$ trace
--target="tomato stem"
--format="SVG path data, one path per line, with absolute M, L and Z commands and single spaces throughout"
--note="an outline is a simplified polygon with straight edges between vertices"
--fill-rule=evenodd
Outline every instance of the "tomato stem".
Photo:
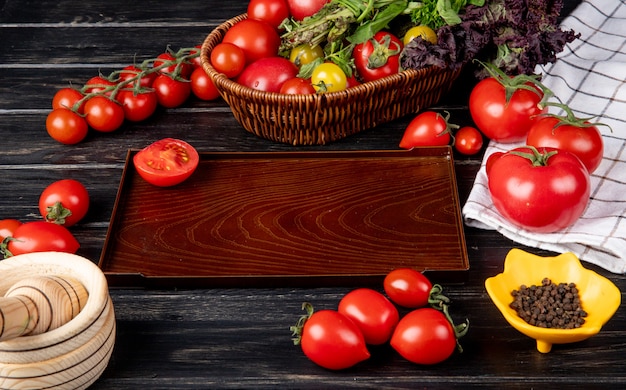
M 554 126 L 553 130 L 559 127 L 564 125 L 568 125 L 580 128 L 587 128 L 597 126 L 605 126 L 609 128 L 612 133 L 613 129 L 608 125 L 603 123 L 595 122 L 589 122 L 596 117 L 580 118 L 576 117 L 571 108 L 565 104 L 553 102 L 547 102 L 544 106 L 550 106 L 557 107 L 561 109 L 565 112 L 565 116 L 549 113 L 540 114 L 539 116 L 544 117 L 550 117 L 558 119 L 558 122 Z
M 509 152 L 511 154 L 528 159 L 531 163 L 533 167 L 539 167 L 548 165 L 548 161 L 552 156 L 557 154 L 558 152 L 557 150 L 549 151 L 539 152 L 535 146 L 527 145 L 526 148 L 530 149 L 530 153 L 526 152 L 518 151 L 514 150 Z
M 3 259 L 6 259 L 13 256 L 13 254 L 9 251 L 8 246 L 9 242 L 12 241 L 18 241 L 18 240 L 12 237 L 5 237 L 0 244 L 0 254 L 2 254 Z
M 449 307 L 450 299 L 443 294 L 443 287 L 436 283 L 432 288 L 429 297 L 428 302 L 433 308 L 441 311 L 454 329 L 455 336 L 457 347 L 460 353 L 464 351 L 459 341 L 461 337 L 465 336 L 469 328 L 469 320 L 467 319 L 463 323 L 456 325 L 451 317 L 449 313 Z
M 56 201 L 53 206 L 48 206 L 46 209 L 47 212 L 45 217 L 46 221 L 62 225 L 65 224 L 65 219 L 72 215 L 71 210 L 64 207 L 60 201 Z
M 307 314 L 300 316 L 296 324 L 297 325 L 290 326 L 290 330 L 292 333 L 292 340 L 295 345 L 300 345 L 302 334 L 303 329 L 306 322 L 314 313 L 314 309 L 312 305 L 308 302 L 304 302 L 302 305 L 302 310 L 306 310 Z

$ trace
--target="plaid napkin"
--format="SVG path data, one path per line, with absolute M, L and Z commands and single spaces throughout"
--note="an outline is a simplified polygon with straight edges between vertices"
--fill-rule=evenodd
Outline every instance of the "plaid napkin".
M 603 135 L 605 146 L 603 162 L 591 176 L 591 198 L 583 215 L 573 226 L 559 232 L 547 234 L 535 234 L 511 225 L 495 209 L 488 191 L 484 164 L 490 154 L 497 151 L 506 151 L 520 144 L 502 144 L 491 141 L 467 202 L 462 209 L 466 225 L 488 229 L 496 229 L 508 238 L 525 245 L 562 253 L 568 251 L 573 252 L 582 260 L 595 264 L 615 273 L 626 273 L 626 32 L 626 3 L 622 0 L 588 0 L 581 3 L 562 23 L 563 27 L 581 33 L 581 37 L 570 44 L 558 57 L 557 62 L 538 69 L 544 74 L 543 83 L 549 88 L 580 117 L 596 117 L 595 121 L 611 125 L 612 131 L 604 126 L 598 127 Z

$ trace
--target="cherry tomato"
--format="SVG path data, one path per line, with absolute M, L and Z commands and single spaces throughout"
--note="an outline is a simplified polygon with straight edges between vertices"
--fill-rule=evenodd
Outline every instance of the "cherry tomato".
M 198 53 L 198 56 L 191 58 L 190 61 L 193 69 L 197 68 L 202 66 L 201 58 L 199 54 L 201 50 L 202 45 L 198 44 L 192 49 L 189 52 L 190 55 Z
M 454 145 L 456 150 L 462 154 L 467 155 L 474 155 L 478 153 L 482 148 L 483 144 L 483 139 L 482 135 L 476 128 L 469 126 L 465 126 L 458 130 L 455 136 Z
M 215 70 L 226 75 L 229 78 L 233 78 L 239 75 L 243 70 L 246 64 L 246 60 L 244 51 L 234 44 L 221 42 L 214 47 L 210 55 L 210 61 Z
M 317 93 L 330 92 L 335 92 L 345 90 L 347 87 L 347 79 L 346 75 L 339 66 L 330 62 L 319 64 L 314 68 L 311 77 L 311 82 Z
M 129 65 L 120 70 L 118 82 L 119 83 L 129 84 L 124 87 L 127 88 L 133 88 L 138 81 L 140 86 L 146 88 L 150 88 L 154 80 L 157 76 L 157 73 L 149 73 L 141 76 L 138 80 L 134 80 L 131 85 L 130 80 L 138 76 L 143 70 L 138 67 L 133 65 Z
M 27 253 L 51 251 L 72 253 L 76 253 L 79 247 L 79 243 L 68 229 L 61 225 L 56 224 L 43 221 L 26 222 L 17 228 L 7 246 L 9 253 L 15 256 Z
M 40 213 L 48 222 L 52 222 L 63 225 L 67 227 L 72 226 L 84 218 L 89 208 L 90 200 L 89 193 L 82 183 L 73 179 L 63 179 L 52 183 L 46 187 L 40 196 L 38 205 Z
M 309 79 L 305 79 L 297 77 L 294 77 L 284 82 L 279 92 L 286 94 L 315 94 L 316 92 Z
M 589 199 L 590 189 L 590 180 L 588 172 L 578 157 L 566 151 L 552 148 L 541 148 L 521 147 L 505 153 L 494 160 L 488 174 L 488 186 L 495 207 L 506 219 L 515 225 L 530 231 L 543 233 L 554 232 L 568 227 L 578 219 L 585 209 Z
M 219 91 L 215 86 L 212 80 L 203 68 L 196 68 L 192 73 L 190 78 L 191 86 L 192 93 L 199 99 L 208 101 L 217 99 L 220 95 Z
M 429 43 L 435 44 L 438 42 L 438 38 L 436 32 L 428 26 L 424 25 L 419 25 L 411 28 L 405 33 L 403 40 L 403 44 L 406 45 L 411 42 L 414 38 L 420 37 L 426 41 L 431 42 Z
M 95 130 L 102 132 L 111 132 L 117 130 L 122 124 L 124 120 L 124 111 L 122 107 L 119 103 L 104 96 L 95 96 L 89 99 L 88 99 L 85 105 L 85 117 L 88 125 Z
M 244 19 L 233 26 L 227 31 L 222 41 L 226 43 L 231 43 L 239 47 L 244 51 L 247 64 L 251 64 L 259 59 L 268 57 L 277 56 L 281 40 L 276 29 L 266 22 L 252 19 Z
M 154 80 L 153 87 L 157 95 L 158 103 L 162 106 L 168 108 L 174 108 L 180 106 L 187 100 L 191 93 L 191 86 L 189 82 L 175 80 L 168 75 L 161 74 Z
M 72 109 L 75 104 L 82 100 L 84 96 L 79 90 L 72 88 L 63 88 L 57 91 L 53 97 L 52 104 L 52 109 L 64 108 L 68 109 Z M 84 103 L 83 101 L 76 111 L 79 113 L 84 113 Z
M 404 307 L 411 308 L 425 307 L 428 303 L 431 291 L 433 287 L 429 279 L 422 273 L 410 268 L 400 268 L 392 271 L 387 274 L 383 283 L 385 292 L 392 302 Z
M 294 19 L 300 21 L 306 17 L 315 14 L 327 3 L 331 0 L 287 0 L 288 5 L 290 13 Z
M 439 146 L 448 145 L 451 139 L 450 132 L 450 125 L 447 119 L 437 112 L 431 111 L 427 111 L 417 115 L 409 124 L 406 129 L 400 142 L 399 147 L 406 149 L 410 149 L 417 146 Z
M 133 159 L 134 166 L 141 177 L 148 182 L 156 186 L 165 187 L 172 186 L 180 183 L 190 177 L 197 167 L 199 163 L 199 155 L 195 148 L 186 142 L 181 140 L 169 138 L 164 138 L 149 145 L 145 148 L 136 153 Z
M 526 144 L 538 147 L 553 147 L 559 149 L 566 150 L 576 155 L 583 162 L 589 173 L 593 173 L 601 163 L 604 151 L 604 146 L 602 136 L 600 132 L 596 126 L 579 126 L 566 123 L 560 119 L 552 117 L 544 117 L 536 121 L 529 131 Z
M 339 301 L 338 312 L 351 319 L 360 329 L 364 337 L 366 344 L 377 345 L 381 345 L 389 340 L 399 320 L 399 313 L 395 306 L 382 294 L 374 290 L 366 288 L 362 288 L 351 291 L 347 294 Z
M 187 62 L 183 62 L 177 63 L 177 59 L 173 54 L 169 53 L 161 53 L 153 63 L 153 67 L 156 68 L 162 66 L 166 64 L 171 64 L 164 67 L 159 70 L 160 74 L 165 74 L 173 76 L 176 75 L 182 78 L 188 78 L 191 73 L 192 69 L 192 65 Z
M 155 92 L 151 90 L 146 92 L 135 93 L 134 91 L 128 90 L 121 90 L 117 95 L 117 100 L 122 106 L 125 119 L 134 122 L 142 121 L 150 117 L 155 112 L 158 105 L 157 96 Z
M 269 57 L 259 59 L 246 67 L 237 79 L 238 83 L 247 87 L 261 91 L 274 92 L 279 92 L 283 84 L 288 80 L 297 76 L 298 72 L 298 68 L 293 63 L 286 59 L 281 57 Z
M 85 85 L 85 94 L 91 93 L 102 92 L 106 89 L 108 89 L 116 85 L 116 83 L 102 76 L 95 76 L 88 80 L 88 81 Z M 110 91 L 105 93 L 110 95 Z
M 334 310 L 324 310 L 313 312 L 313 307 L 304 305 L 309 315 L 302 317 L 299 323 L 294 328 L 294 333 L 299 335 L 295 342 L 300 344 L 305 355 L 313 362 L 327 369 L 336 370 L 345 369 L 369 358 L 370 354 L 366 347 L 365 340 L 358 326 L 346 316 Z
M 355 45 L 353 52 L 354 63 L 357 72 L 362 79 L 366 81 L 373 81 L 399 72 L 400 67 L 399 62 L 399 58 L 402 51 L 403 45 L 399 38 L 388 32 L 384 31 L 380 31 L 375 34 L 373 38 L 365 42 Z
M 248 18 L 266 22 L 277 30 L 282 21 L 290 16 L 289 9 L 286 0 L 250 0 L 247 9 L 247 14 Z
M 510 143 L 524 140 L 530 128 L 536 120 L 537 116 L 546 110 L 539 107 L 538 104 L 544 95 L 536 88 L 537 93 L 524 89 L 515 90 L 507 103 L 505 88 L 502 83 L 492 76 L 478 82 L 472 90 L 469 100 L 469 107 L 472 118 L 480 131 L 490 139 L 504 143 Z M 526 84 L 532 88 L 535 88 L 530 84 Z
M 0 221 L 0 243 L 7 237 L 11 237 L 14 235 L 15 231 L 18 227 L 22 225 L 21 221 L 14 219 L 4 219 Z
M 324 58 L 324 54 L 323 50 L 321 46 L 317 45 L 314 48 L 307 44 L 303 44 L 293 48 L 290 52 L 290 61 L 294 63 L 297 67 L 308 64 L 319 58 Z
M 440 363 L 450 357 L 457 346 L 457 339 L 455 331 L 452 325 L 443 313 L 433 308 L 419 308 L 405 315 L 399 322 L 394 332 L 390 342 L 391 346 L 402 356 L 406 359 L 414 363 L 428 365 Z
M 66 108 L 57 108 L 49 113 L 46 119 L 46 130 L 51 137 L 61 143 L 70 145 L 79 143 L 81 141 L 88 135 L 88 126 L 86 120 L 78 114 Z

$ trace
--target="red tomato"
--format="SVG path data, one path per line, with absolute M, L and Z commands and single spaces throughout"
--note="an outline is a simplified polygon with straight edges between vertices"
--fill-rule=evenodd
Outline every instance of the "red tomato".
M 237 79 L 238 83 L 253 89 L 270 92 L 279 92 L 283 84 L 288 80 L 297 76 L 298 72 L 298 68 L 293 63 L 286 59 L 281 57 L 267 57 L 256 61 L 246 67 Z
M 428 304 L 431 291 L 433 287 L 428 278 L 420 272 L 409 268 L 400 268 L 392 271 L 386 275 L 383 283 L 385 292 L 393 302 L 401 306 L 409 308 L 416 308 L 425 306 Z
M 79 243 L 68 229 L 60 225 L 43 221 L 26 222 L 17 228 L 7 246 L 9 253 L 15 256 L 27 253 L 52 251 L 72 253 L 76 253 L 79 247 Z
M 84 88 L 85 94 L 92 93 L 101 92 L 107 89 L 113 89 L 111 88 L 117 84 L 115 82 L 111 81 L 104 77 L 100 76 L 95 76 L 89 79 Z M 110 94 L 110 92 L 106 92 L 106 94 Z
M 493 165 L 495 161 L 505 154 L 504 152 L 494 152 L 487 158 L 486 165 L 486 172 L 488 176 L 490 172 Z
M 79 90 L 72 88 L 63 88 L 58 91 L 55 94 L 52 101 L 52 109 L 64 108 L 68 109 L 72 109 L 75 104 L 82 100 L 84 96 Z M 76 111 L 79 113 L 84 113 L 84 103 L 83 101 Z
M 312 308 L 308 309 L 308 316 L 304 317 L 304 326 L 299 322 L 297 326 L 292 328 L 299 337 L 295 342 L 300 344 L 305 355 L 313 362 L 327 369 L 338 370 L 348 368 L 369 358 L 370 354 L 367 349 L 363 335 L 355 323 L 347 317 L 337 311 L 329 310 L 322 310 L 314 313 Z
M 190 61 L 193 69 L 200 67 L 202 67 L 201 58 L 199 54 L 200 54 L 202 44 L 199 44 L 189 51 L 189 54 L 192 55 L 197 53 L 199 55 L 198 56 L 191 58 Z
M 472 118 L 480 131 L 489 138 L 498 142 L 509 143 L 520 141 L 525 138 L 532 124 L 536 121 L 535 117 L 546 110 L 538 107 L 543 95 L 537 88 L 537 93 L 523 89 L 516 89 L 507 103 L 505 88 L 499 80 L 493 77 L 489 77 L 480 81 L 472 90 L 469 100 L 469 107 Z
M 82 183 L 73 179 L 64 179 L 54 182 L 47 186 L 41 194 L 38 203 L 40 214 L 49 222 L 53 222 L 68 227 L 73 225 L 80 221 L 87 213 L 90 202 L 89 193 Z
M 154 68 L 165 66 L 158 71 L 162 74 L 166 74 L 175 76 L 179 76 L 182 78 L 188 78 L 191 73 L 192 69 L 192 65 L 187 62 L 178 62 L 176 57 L 170 53 L 161 53 L 153 63 Z
M 117 130 L 122 124 L 124 120 L 124 111 L 122 107 L 119 103 L 104 96 L 94 96 L 87 101 L 85 105 L 85 117 L 88 125 L 95 130 L 102 132 L 111 132 Z
M 318 12 L 326 3 L 330 2 L 330 0 L 287 0 L 288 5 L 290 13 L 294 19 L 299 21 Z
M 455 136 L 454 145 L 457 151 L 465 155 L 474 155 L 478 153 L 482 148 L 483 144 L 483 138 L 480 132 L 476 128 L 469 126 L 465 126 L 458 130 Z
M 286 94 L 315 94 L 316 92 L 309 79 L 305 79 L 297 77 L 294 77 L 284 82 L 279 92 Z
M 157 76 L 153 84 L 157 97 L 158 103 L 162 106 L 168 108 L 174 108 L 180 106 L 187 100 L 191 93 L 191 86 L 189 82 L 180 81 L 172 79 L 170 76 L 164 74 Z
M 119 76 L 118 83 L 124 83 L 129 84 L 124 87 L 127 88 L 132 88 L 138 81 L 141 87 L 147 88 L 151 87 L 154 80 L 157 76 L 157 73 L 148 73 L 143 75 L 138 79 L 133 80 L 131 85 L 130 80 L 138 76 L 143 70 L 138 67 L 133 65 L 129 65 L 124 68 L 120 71 Z
M 590 179 L 586 168 L 576 156 L 566 151 L 552 148 L 541 148 L 533 150 L 529 147 L 521 147 L 508 152 L 494 159 L 488 173 L 488 186 L 495 208 L 510 222 L 529 231 L 546 233 L 561 230 L 573 224 L 583 212 L 588 202 L 590 191 Z
M 221 42 L 214 47 L 210 55 L 210 61 L 215 70 L 226 75 L 229 78 L 233 78 L 239 75 L 245 67 L 246 61 L 245 54 L 243 50 L 234 44 Z
M 440 113 L 432 111 L 426 111 L 416 116 L 408 125 L 400 142 L 399 147 L 406 149 L 410 149 L 417 146 L 439 146 L 448 145 L 451 139 L 450 132 L 450 126 L 447 120 Z
M 355 45 L 353 52 L 354 63 L 357 72 L 362 79 L 366 81 L 373 81 L 399 72 L 400 67 L 399 62 L 399 58 L 402 51 L 403 45 L 402 41 L 394 35 L 385 31 L 380 31 L 375 34 L 373 38 L 365 42 Z
M 345 295 L 339 303 L 338 312 L 351 319 L 360 329 L 364 337 L 366 344 L 375 345 L 381 345 L 389 340 L 399 320 L 399 313 L 395 306 L 382 294 L 374 290 L 366 288 L 361 288 L 352 291 Z
M 18 227 L 22 225 L 21 221 L 14 219 L 4 219 L 0 221 L 0 243 L 7 237 L 12 237 L 15 231 Z
M 134 91 L 128 90 L 121 90 L 117 95 L 117 100 L 122 106 L 125 119 L 134 122 L 142 121 L 150 117 L 155 111 L 158 105 L 157 96 L 154 91 L 150 91 L 138 93 L 134 93 Z
M 401 319 L 396 328 L 390 342 L 391 346 L 402 356 L 406 359 L 414 363 L 428 365 L 439 363 L 451 356 L 457 346 L 457 340 L 455 331 L 452 325 L 443 313 L 433 308 L 420 308 L 409 313 Z
M 136 153 L 133 159 L 134 166 L 141 177 L 148 182 L 156 186 L 165 187 L 172 186 L 180 183 L 190 177 L 197 167 L 199 163 L 199 156 L 197 151 L 189 144 L 181 140 L 169 138 L 165 138 L 151 144 L 145 148 Z
M 192 73 L 190 79 L 191 85 L 191 89 L 194 95 L 200 99 L 208 101 L 217 99 L 220 95 L 218 90 L 209 76 L 204 70 L 204 69 L 200 67 L 195 69 Z
M 225 43 L 231 43 L 239 47 L 244 51 L 247 64 L 251 64 L 259 59 L 268 57 L 277 56 L 281 40 L 277 31 L 269 24 L 262 21 L 250 19 L 244 19 L 233 26 L 227 31 L 222 41 Z
M 560 119 L 552 117 L 542 117 L 531 127 L 527 137 L 527 145 L 538 147 L 553 147 L 559 149 L 565 150 L 576 155 L 583 162 L 589 173 L 593 173 L 601 163 L 604 151 L 604 146 L 602 136 L 600 132 L 596 126 L 589 125 L 581 126 L 574 125 L 564 122 Z
M 288 18 L 290 15 L 288 6 L 285 0 L 250 0 L 247 9 L 247 14 L 248 18 L 266 22 L 277 29 L 284 19 Z
M 46 130 L 51 137 L 61 143 L 70 145 L 75 144 L 83 140 L 88 135 L 88 126 L 86 121 L 83 117 L 71 110 L 64 108 L 57 108 L 49 113 L 46 119 Z

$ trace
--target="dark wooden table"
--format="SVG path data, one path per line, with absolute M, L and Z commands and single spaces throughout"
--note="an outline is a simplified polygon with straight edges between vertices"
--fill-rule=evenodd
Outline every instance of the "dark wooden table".
M 626 382 L 626 313 L 621 308 L 597 336 L 578 344 L 557 346 L 548 355 L 536 352 L 534 341 L 518 333 L 505 322 L 485 292 L 483 280 L 501 271 L 505 253 L 519 245 L 494 232 L 468 228 L 464 229 L 471 267 L 466 283 L 444 285 L 453 303 L 452 315 L 458 320 L 470 319 L 470 332 L 462 341 L 465 351 L 433 367 L 416 366 L 402 359 L 389 348 L 377 348 L 372 359 L 344 372 L 330 372 L 311 363 L 290 341 L 289 327 L 298 318 L 302 301 L 309 301 L 319 308 L 333 308 L 350 287 L 291 288 L 111 289 L 118 325 L 116 346 L 108 368 L 92 388 L 102 389 L 243 388 L 510 388 L 621 388 Z M 144 123 L 126 125 L 113 134 L 93 134 L 76 146 L 63 146 L 46 135 L 44 123 L 54 91 L 71 83 L 79 86 L 99 72 L 107 74 L 140 59 L 157 56 L 169 44 L 173 49 L 198 45 L 213 28 L 226 19 L 245 11 L 246 1 L 195 1 L 191 0 L 138 2 L 126 1 L 52 1 L 0 0 L 0 180 L 3 190 L 0 199 L 0 218 L 16 218 L 25 221 L 38 219 L 37 203 L 40 192 L 50 181 L 70 177 L 86 184 L 92 198 L 92 206 L 84 221 L 72 229 L 81 244 L 79 254 L 95 261 L 100 257 L 128 148 L 139 148 L 155 140 L 169 136 L 185 139 L 202 151 L 261 151 L 395 149 L 409 118 L 401 119 L 323 147 L 294 147 L 277 144 L 250 135 L 239 126 L 223 101 L 205 102 L 192 99 L 178 109 L 161 109 Z M 448 109 L 457 123 L 468 124 L 466 79 L 461 81 L 436 109 Z M 454 155 L 461 203 L 467 198 L 481 159 Z M 626 292 L 626 278 L 592 267 L 615 282 L 619 288 Z M 548 254 L 526 247 L 531 253 Z

